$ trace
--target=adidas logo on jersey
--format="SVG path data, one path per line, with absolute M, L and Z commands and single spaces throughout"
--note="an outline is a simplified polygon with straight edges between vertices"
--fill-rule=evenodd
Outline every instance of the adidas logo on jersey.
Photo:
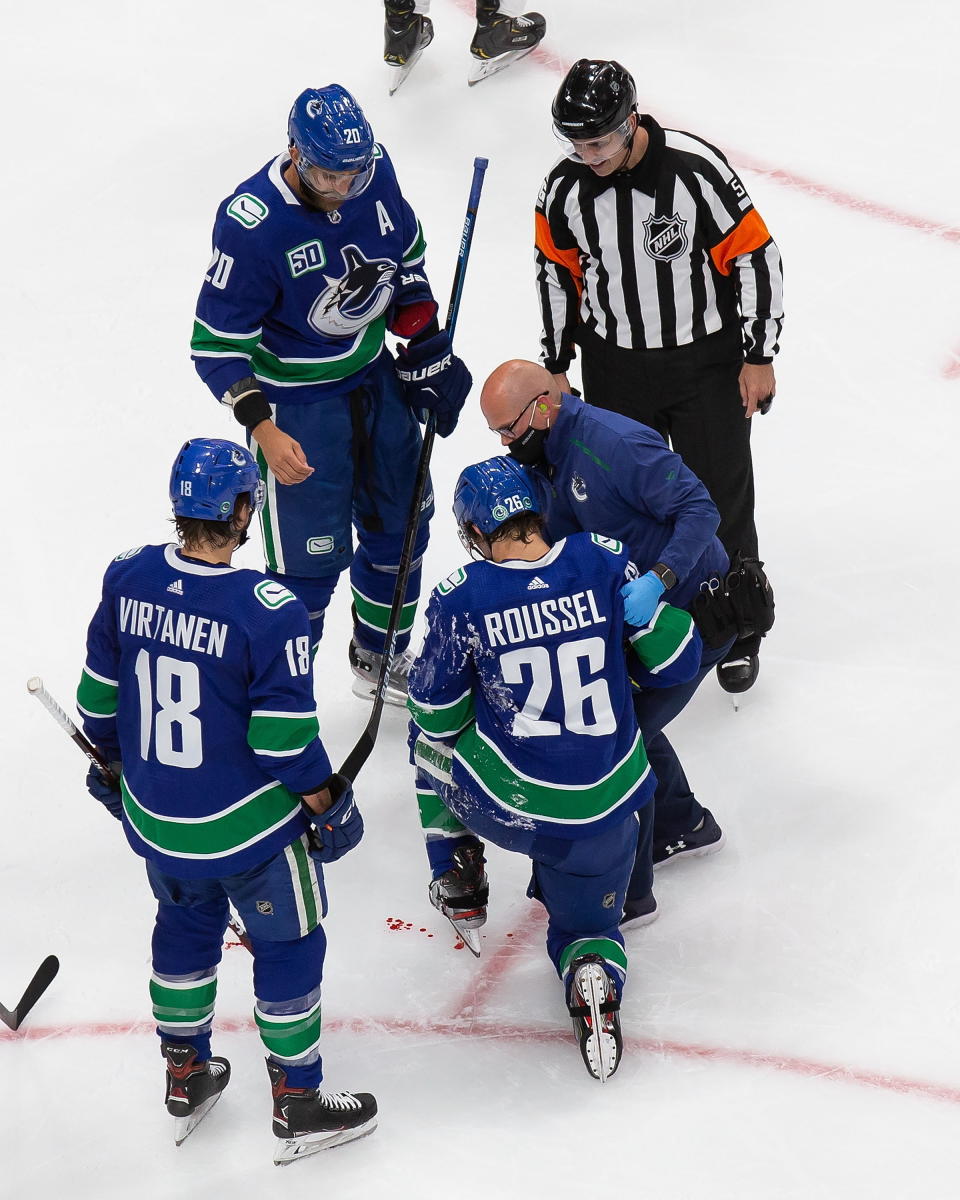
M 527 590 L 548 589 L 550 585 L 545 582 L 540 578 L 535 576 L 527 586 Z
M 166 591 L 182 596 L 184 591 L 182 579 L 176 579 L 167 587 Z

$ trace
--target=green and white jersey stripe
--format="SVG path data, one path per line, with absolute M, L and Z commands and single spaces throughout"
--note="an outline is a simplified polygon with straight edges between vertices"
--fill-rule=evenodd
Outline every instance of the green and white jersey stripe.
M 259 1002 L 255 1007 L 254 1016 L 263 1044 L 271 1056 L 281 1063 L 297 1064 L 318 1056 L 321 1028 L 321 1002 L 318 994 L 315 1002 L 304 1012 L 289 1014 L 280 1014 L 264 1011 Z
M 255 753 L 273 758 L 291 757 L 299 753 L 319 735 L 319 725 L 316 712 L 304 713 L 256 710 L 251 713 L 247 737 L 248 744 Z
M 460 732 L 475 718 L 475 704 L 472 686 L 455 700 L 442 705 L 431 705 L 408 698 L 407 706 L 416 724 L 430 736 L 436 738 L 450 737 Z
M 212 863 L 246 849 L 276 832 L 300 810 L 300 798 L 278 782 L 269 783 L 224 809 L 205 817 L 169 817 L 152 812 L 139 801 L 122 777 L 121 788 L 124 810 L 133 828 L 147 846 L 171 857 Z
M 519 771 L 493 742 L 473 725 L 462 734 L 456 743 L 455 758 L 496 804 L 518 815 L 558 825 L 574 826 L 588 824 L 606 816 L 625 803 L 644 782 L 651 772 L 639 729 L 625 755 L 602 777 L 591 784 L 561 784 L 531 777 Z
M 661 601 L 648 625 L 630 637 L 630 644 L 650 674 L 656 674 L 668 667 L 679 658 L 693 637 L 693 623 L 690 613 Z
M 403 266 L 410 266 L 420 262 L 424 257 L 426 248 L 426 244 L 421 224 L 418 219 L 416 236 L 410 245 L 403 253 L 402 260 Z
M 152 974 L 149 987 L 154 1018 L 159 1028 L 166 1034 L 187 1038 L 209 1030 L 216 999 L 217 977 L 215 969 L 205 974 L 198 973 L 182 976 L 164 976 Z
M 195 317 L 191 345 L 192 354 L 197 357 L 206 358 L 231 358 L 240 357 L 250 359 L 259 343 L 262 333 L 262 327 L 248 332 L 231 332 L 217 329 Z
M 357 621 L 380 633 L 385 633 L 389 626 L 391 604 L 376 601 L 365 595 L 354 586 L 352 590 Z M 417 599 L 402 606 L 398 627 L 398 634 L 406 634 L 412 629 L 417 611 Z
M 89 666 L 84 666 L 76 698 L 77 707 L 84 716 L 95 718 L 107 718 L 116 716 L 118 691 L 119 685 L 117 680 L 108 679 L 92 670 Z

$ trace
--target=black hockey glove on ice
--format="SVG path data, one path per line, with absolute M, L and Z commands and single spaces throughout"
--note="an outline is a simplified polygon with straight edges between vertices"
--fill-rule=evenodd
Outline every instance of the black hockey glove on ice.
M 110 767 L 117 778 L 117 782 L 107 782 L 97 767 L 91 763 L 86 779 L 86 787 L 91 796 L 100 801 L 113 817 L 120 820 L 122 812 L 122 802 L 119 781 L 122 765 L 118 762 L 110 762 Z
M 441 437 L 446 437 L 455 429 L 460 412 L 472 385 L 472 377 L 462 360 L 453 354 L 449 335 L 444 329 L 421 341 L 411 341 L 406 347 L 398 345 L 396 373 L 404 386 L 405 400 L 416 411 L 433 411 L 436 415 L 436 432 Z
M 331 791 L 335 801 L 332 807 L 322 814 L 309 813 L 310 817 L 315 826 L 311 841 L 314 857 L 322 863 L 332 863 L 354 848 L 362 839 L 364 831 L 363 819 L 354 801 L 352 786 L 342 776 L 334 775 L 323 785 Z

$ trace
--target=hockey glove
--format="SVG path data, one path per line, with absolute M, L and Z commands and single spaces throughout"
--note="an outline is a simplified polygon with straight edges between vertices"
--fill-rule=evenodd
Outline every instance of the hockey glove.
M 315 836 L 311 839 L 314 857 L 322 863 L 334 862 L 356 846 L 363 837 L 364 830 L 363 819 L 354 801 L 352 786 L 342 776 L 332 775 L 325 785 L 335 797 L 335 804 L 323 814 L 309 814 L 316 827 Z
M 95 765 L 91 764 L 86 777 L 86 787 L 91 796 L 100 801 L 113 817 L 120 820 L 122 813 L 122 803 L 119 779 L 121 771 L 121 763 L 110 763 L 110 767 L 116 777 L 116 782 L 108 782 Z
M 640 578 L 629 582 L 620 589 L 620 593 L 624 600 L 625 617 L 629 624 L 639 627 L 647 625 L 655 612 L 661 596 L 665 589 L 663 581 L 650 570 Z
M 436 432 L 441 437 L 446 437 L 455 429 L 460 412 L 472 385 L 472 378 L 463 361 L 453 354 L 449 335 L 444 329 L 423 341 L 411 341 L 406 347 L 397 346 L 397 375 L 403 384 L 406 402 L 416 411 L 433 411 L 436 416 Z

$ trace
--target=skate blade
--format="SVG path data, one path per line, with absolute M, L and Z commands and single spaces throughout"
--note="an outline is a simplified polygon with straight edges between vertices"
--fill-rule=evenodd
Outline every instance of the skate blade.
M 471 912 L 466 918 L 455 919 L 447 914 L 447 918 L 457 937 L 475 957 L 479 958 L 481 954 L 481 937 L 480 930 L 485 922 L 485 916 L 478 924 L 475 913 Z M 473 921 L 473 924 L 463 924 L 462 921 Z
M 409 75 L 419 60 L 422 54 L 421 48 L 404 65 L 387 64 L 390 73 L 388 89 L 392 97 Z
M 220 1098 L 223 1092 L 218 1092 L 205 1101 L 192 1113 L 184 1117 L 175 1117 L 175 1126 L 174 1130 L 175 1144 L 178 1148 L 184 1142 L 208 1114 Z
M 360 1126 L 336 1131 L 304 1134 L 296 1138 L 278 1139 L 279 1145 L 274 1158 L 275 1165 L 285 1166 L 318 1153 L 370 1135 L 377 1127 L 377 1120 L 375 1117 Z
M 590 1074 L 603 1084 L 614 1073 L 620 1061 L 614 1036 L 604 1031 L 605 1018 L 600 1009 L 606 999 L 608 984 L 606 972 L 597 965 L 590 965 L 578 973 L 576 983 L 577 989 L 590 1010 L 590 1033 L 581 1046 L 584 1061 Z
M 352 691 L 355 696 L 366 701 L 372 701 L 376 693 L 376 680 L 371 681 L 366 677 L 354 676 Z M 384 703 L 400 707 L 406 707 L 407 694 L 389 686 L 384 691 Z
M 532 51 L 536 47 L 532 46 L 508 52 L 490 59 L 474 59 L 468 78 L 468 86 L 472 86 L 508 67 Z

